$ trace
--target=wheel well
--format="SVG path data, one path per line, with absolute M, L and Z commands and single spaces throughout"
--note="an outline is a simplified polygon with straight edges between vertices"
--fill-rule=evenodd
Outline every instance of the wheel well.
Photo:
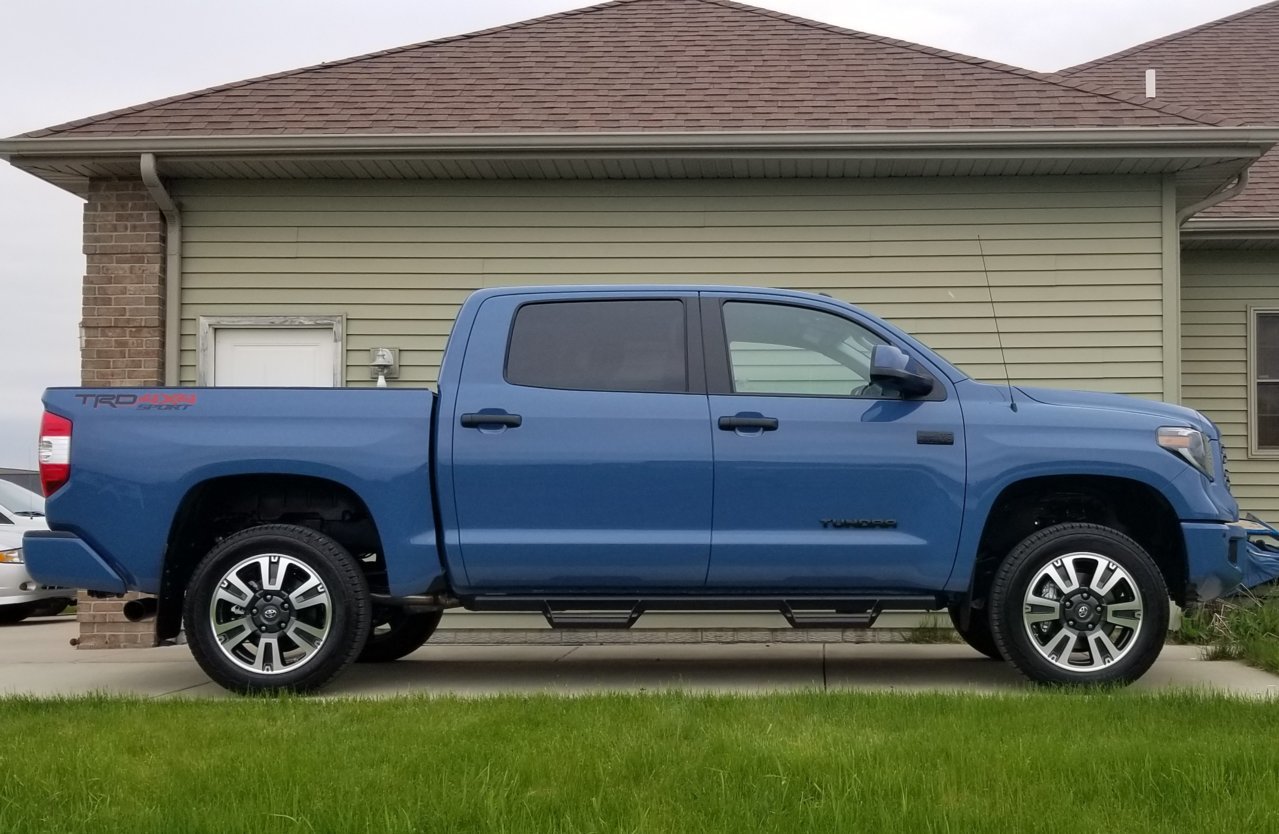
M 190 490 L 180 505 L 168 538 L 157 618 L 157 635 L 162 639 L 174 638 L 180 629 L 182 601 L 194 567 L 219 541 L 241 530 L 267 523 L 295 524 L 317 530 L 339 542 L 361 562 L 373 592 L 386 592 L 387 580 L 382 546 L 376 525 L 366 505 L 351 489 L 334 481 L 306 476 L 263 474 L 225 477 L 207 481 Z
M 1187 576 L 1185 548 L 1177 515 L 1163 495 L 1149 485 L 1127 479 L 1101 476 L 1058 476 L 1027 479 L 1006 487 L 993 505 L 982 533 L 970 586 L 970 598 L 974 607 L 982 607 L 995 572 L 1000 562 L 1018 542 L 1037 531 L 1059 523 L 1080 522 L 1099 524 L 1123 532 L 1142 546 L 1159 567 L 1174 601 L 1185 604 Z

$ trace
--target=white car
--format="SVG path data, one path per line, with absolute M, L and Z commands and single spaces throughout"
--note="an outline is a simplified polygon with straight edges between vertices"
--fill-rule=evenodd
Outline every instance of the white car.
M 43 586 L 33 580 L 26 569 L 22 553 L 22 535 L 28 529 L 47 529 L 43 512 L 43 499 L 30 491 L 4 481 L 0 481 L 0 625 L 15 623 L 32 616 L 51 616 L 59 613 L 74 602 L 74 591 Z

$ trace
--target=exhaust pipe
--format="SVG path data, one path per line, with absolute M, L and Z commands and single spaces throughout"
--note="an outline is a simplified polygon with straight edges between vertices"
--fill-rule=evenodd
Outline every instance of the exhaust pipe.
M 154 619 L 158 610 L 158 600 L 154 597 L 145 597 L 126 602 L 123 607 L 123 614 L 129 622 L 140 622 Z

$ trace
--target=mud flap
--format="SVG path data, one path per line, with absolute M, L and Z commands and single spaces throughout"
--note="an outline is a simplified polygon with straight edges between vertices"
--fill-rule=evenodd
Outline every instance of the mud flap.
M 1279 579 L 1279 529 L 1263 522 L 1254 515 L 1248 514 L 1245 518 L 1262 528 L 1248 531 L 1247 546 L 1240 564 L 1243 573 L 1242 588 L 1249 589 Z M 1270 538 L 1273 542 L 1265 540 Z

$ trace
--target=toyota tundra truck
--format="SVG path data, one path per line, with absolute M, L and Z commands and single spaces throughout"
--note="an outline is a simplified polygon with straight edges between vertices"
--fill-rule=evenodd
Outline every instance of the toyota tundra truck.
M 903 331 L 847 303 L 822 295 L 768 289 L 666 286 L 486 288 L 464 302 L 443 357 L 437 393 L 426 389 L 185 388 L 48 390 L 39 453 L 50 530 L 25 533 L 27 567 L 39 582 L 105 594 L 140 591 L 155 597 L 134 610 L 154 615 L 161 640 L 184 634 L 197 662 L 214 681 L 237 692 L 315 690 L 356 661 L 393 662 L 428 640 L 446 609 L 541 613 L 553 628 L 628 628 L 648 611 L 779 611 L 796 629 L 870 627 L 882 611 L 948 610 L 957 631 L 974 649 L 1046 684 L 1131 683 L 1161 653 L 1173 601 L 1184 606 L 1232 592 L 1240 585 L 1249 544 L 1229 488 L 1219 429 L 1195 410 L 1131 397 L 977 382 Z

